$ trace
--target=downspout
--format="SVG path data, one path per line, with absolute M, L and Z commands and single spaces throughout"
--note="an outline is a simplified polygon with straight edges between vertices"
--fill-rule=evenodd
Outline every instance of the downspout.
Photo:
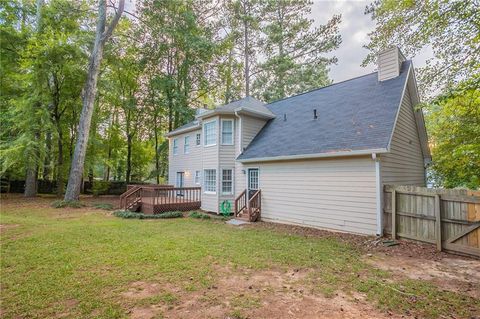
M 242 143 L 243 139 L 242 128 L 242 119 L 240 115 L 239 116 L 238 111 L 235 111 L 235 116 L 239 119 L 238 130 L 238 135 L 239 155 L 243 152 L 243 147 Z
M 381 178 L 380 163 L 380 159 L 376 153 L 372 153 L 372 159 L 374 160 L 375 164 L 376 187 L 376 226 L 377 224 L 376 231 L 376 236 L 383 236 L 383 190 Z

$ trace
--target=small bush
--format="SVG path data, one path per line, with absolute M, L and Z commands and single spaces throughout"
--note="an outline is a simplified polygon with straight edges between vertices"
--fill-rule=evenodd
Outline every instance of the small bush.
M 106 194 L 109 188 L 110 183 L 107 181 L 93 181 L 92 190 L 92 192 L 94 196 L 98 196 L 104 194 Z
M 66 207 L 75 208 L 80 208 L 85 207 L 85 204 L 84 204 L 79 201 L 73 201 L 55 200 L 51 205 L 52 207 L 57 208 L 62 208 Z
M 183 213 L 181 212 L 175 211 L 171 212 L 167 212 L 160 214 L 151 214 L 153 215 L 126 211 L 116 211 L 112 214 L 115 216 L 126 219 L 157 219 L 176 218 L 183 217 Z
M 107 210 L 111 210 L 113 209 L 113 205 L 109 203 L 97 203 L 93 205 L 94 208 Z
M 211 219 L 211 216 L 210 215 L 195 211 L 189 214 L 189 217 L 193 218 L 202 219 Z

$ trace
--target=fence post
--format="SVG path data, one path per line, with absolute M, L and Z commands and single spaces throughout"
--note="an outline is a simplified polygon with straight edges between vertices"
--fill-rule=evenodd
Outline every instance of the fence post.
M 442 233 L 441 216 L 440 195 L 436 193 L 435 198 L 435 204 L 434 208 L 436 220 L 435 223 L 436 231 L 435 233 L 437 249 L 438 251 L 442 251 Z
M 392 190 L 391 201 L 392 204 L 391 209 L 392 215 L 391 219 L 392 235 L 392 239 L 396 240 L 396 190 L 394 189 Z

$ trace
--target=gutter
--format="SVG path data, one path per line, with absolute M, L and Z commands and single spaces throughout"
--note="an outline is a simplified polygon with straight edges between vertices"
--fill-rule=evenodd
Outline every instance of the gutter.
M 185 128 L 181 130 L 169 132 L 170 133 L 165 134 L 165 137 L 170 137 L 178 135 L 184 133 L 196 130 L 200 128 L 201 126 L 202 125 L 198 124 L 187 128 Z
M 355 151 L 345 151 L 325 153 L 305 154 L 267 157 L 254 158 L 240 159 L 237 158 L 236 160 L 242 163 L 267 162 L 270 161 L 279 161 L 290 160 L 305 159 L 328 158 L 334 157 L 357 156 L 364 155 L 379 154 L 386 153 L 389 151 L 385 148 L 380 149 L 359 150 Z

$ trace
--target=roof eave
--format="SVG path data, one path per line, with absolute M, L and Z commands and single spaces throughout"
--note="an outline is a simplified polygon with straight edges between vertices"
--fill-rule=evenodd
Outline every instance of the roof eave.
M 275 118 L 275 115 L 272 113 L 267 113 L 259 111 L 257 111 L 247 107 L 239 107 L 234 110 L 235 112 L 235 114 L 242 114 L 251 116 L 267 120 Z
M 325 153 L 306 154 L 292 155 L 277 156 L 269 157 L 249 158 L 243 159 L 238 159 L 236 160 L 242 163 L 262 162 L 281 161 L 307 159 L 327 158 L 336 157 L 358 156 L 367 155 L 371 155 L 372 153 L 379 154 L 386 153 L 389 151 L 385 148 L 381 148 L 379 149 L 371 149 L 351 151 L 344 151 Z
M 166 137 L 170 137 L 182 134 L 188 132 L 196 130 L 200 128 L 201 126 L 202 125 L 198 124 L 178 131 L 173 131 L 166 134 L 165 135 Z

